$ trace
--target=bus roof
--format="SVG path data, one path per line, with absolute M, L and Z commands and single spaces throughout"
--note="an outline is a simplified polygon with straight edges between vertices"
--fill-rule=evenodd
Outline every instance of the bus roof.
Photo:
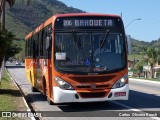
M 96 17 L 101 16 L 103 17 L 104 16 L 108 17 L 106 16 L 111 17 L 115 17 L 120 18 L 120 16 L 119 15 L 109 14 L 105 14 L 91 13 L 70 13 L 68 14 L 56 14 L 54 15 L 44 22 L 39 26 L 27 35 L 26 35 L 25 39 L 27 39 L 31 37 L 31 36 L 39 31 L 43 28 L 52 23 L 56 18 L 63 17 L 73 17 L 76 16 L 74 17 L 79 16 L 98 16 Z
M 53 16 L 58 17 L 62 17 L 75 16 L 107 16 L 120 17 L 119 15 L 109 14 L 105 14 L 91 13 L 71 13 L 67 14 L 56 14 Z

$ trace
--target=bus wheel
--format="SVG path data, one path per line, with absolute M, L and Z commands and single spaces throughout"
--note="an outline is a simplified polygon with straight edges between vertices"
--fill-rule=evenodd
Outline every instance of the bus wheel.
M 31 86 L 31 91 L 33 92 L 37 92 L 37 89 L 35 87 Z

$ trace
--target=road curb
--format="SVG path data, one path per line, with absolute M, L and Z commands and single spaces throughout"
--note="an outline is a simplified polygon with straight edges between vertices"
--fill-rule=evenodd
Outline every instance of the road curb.
M 129 80 L 134 81 L 140 82 L 151 83 L 156 84 L 160 84 L 160 82 L 148 80 L 145 80 L 133 78 L 129 78 Z
M 16 82 L 9 73 L 9 72 L 6 68 L 4 69 L 8 72 L 7 73 L 17 88 L 18 89 L 20 90 L 22 97 L 23 100 L 26 107 L 27 107 L 27 111 L 30 112 L 31 112 L 31 110 L 28 104 L 27 103 L 26 98 L 25 100 L 25 96 L 23 92 Z M 34 117 L 29 117 L 33 120 L 36 120 L 36 118 Z

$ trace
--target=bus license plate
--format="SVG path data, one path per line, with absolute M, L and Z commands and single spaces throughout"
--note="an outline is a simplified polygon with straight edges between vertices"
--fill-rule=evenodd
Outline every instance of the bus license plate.
M 116 97 L 122 96 L 126 96 L 126 92 L 117 92 L 113 95 Z

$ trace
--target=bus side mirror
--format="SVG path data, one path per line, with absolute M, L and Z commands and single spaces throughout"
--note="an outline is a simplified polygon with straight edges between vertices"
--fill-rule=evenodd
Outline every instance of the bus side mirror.
M 51 44 L 52 35 L 51 37 L 52 34 L 52 28 L 49 28 L 47 32 L 46 43 L 46 50 L 49 51 Z
M 46 37 L 46 50 L 48 51 L 50 47 L 50 43 L 51 39 L 50 37 Z

